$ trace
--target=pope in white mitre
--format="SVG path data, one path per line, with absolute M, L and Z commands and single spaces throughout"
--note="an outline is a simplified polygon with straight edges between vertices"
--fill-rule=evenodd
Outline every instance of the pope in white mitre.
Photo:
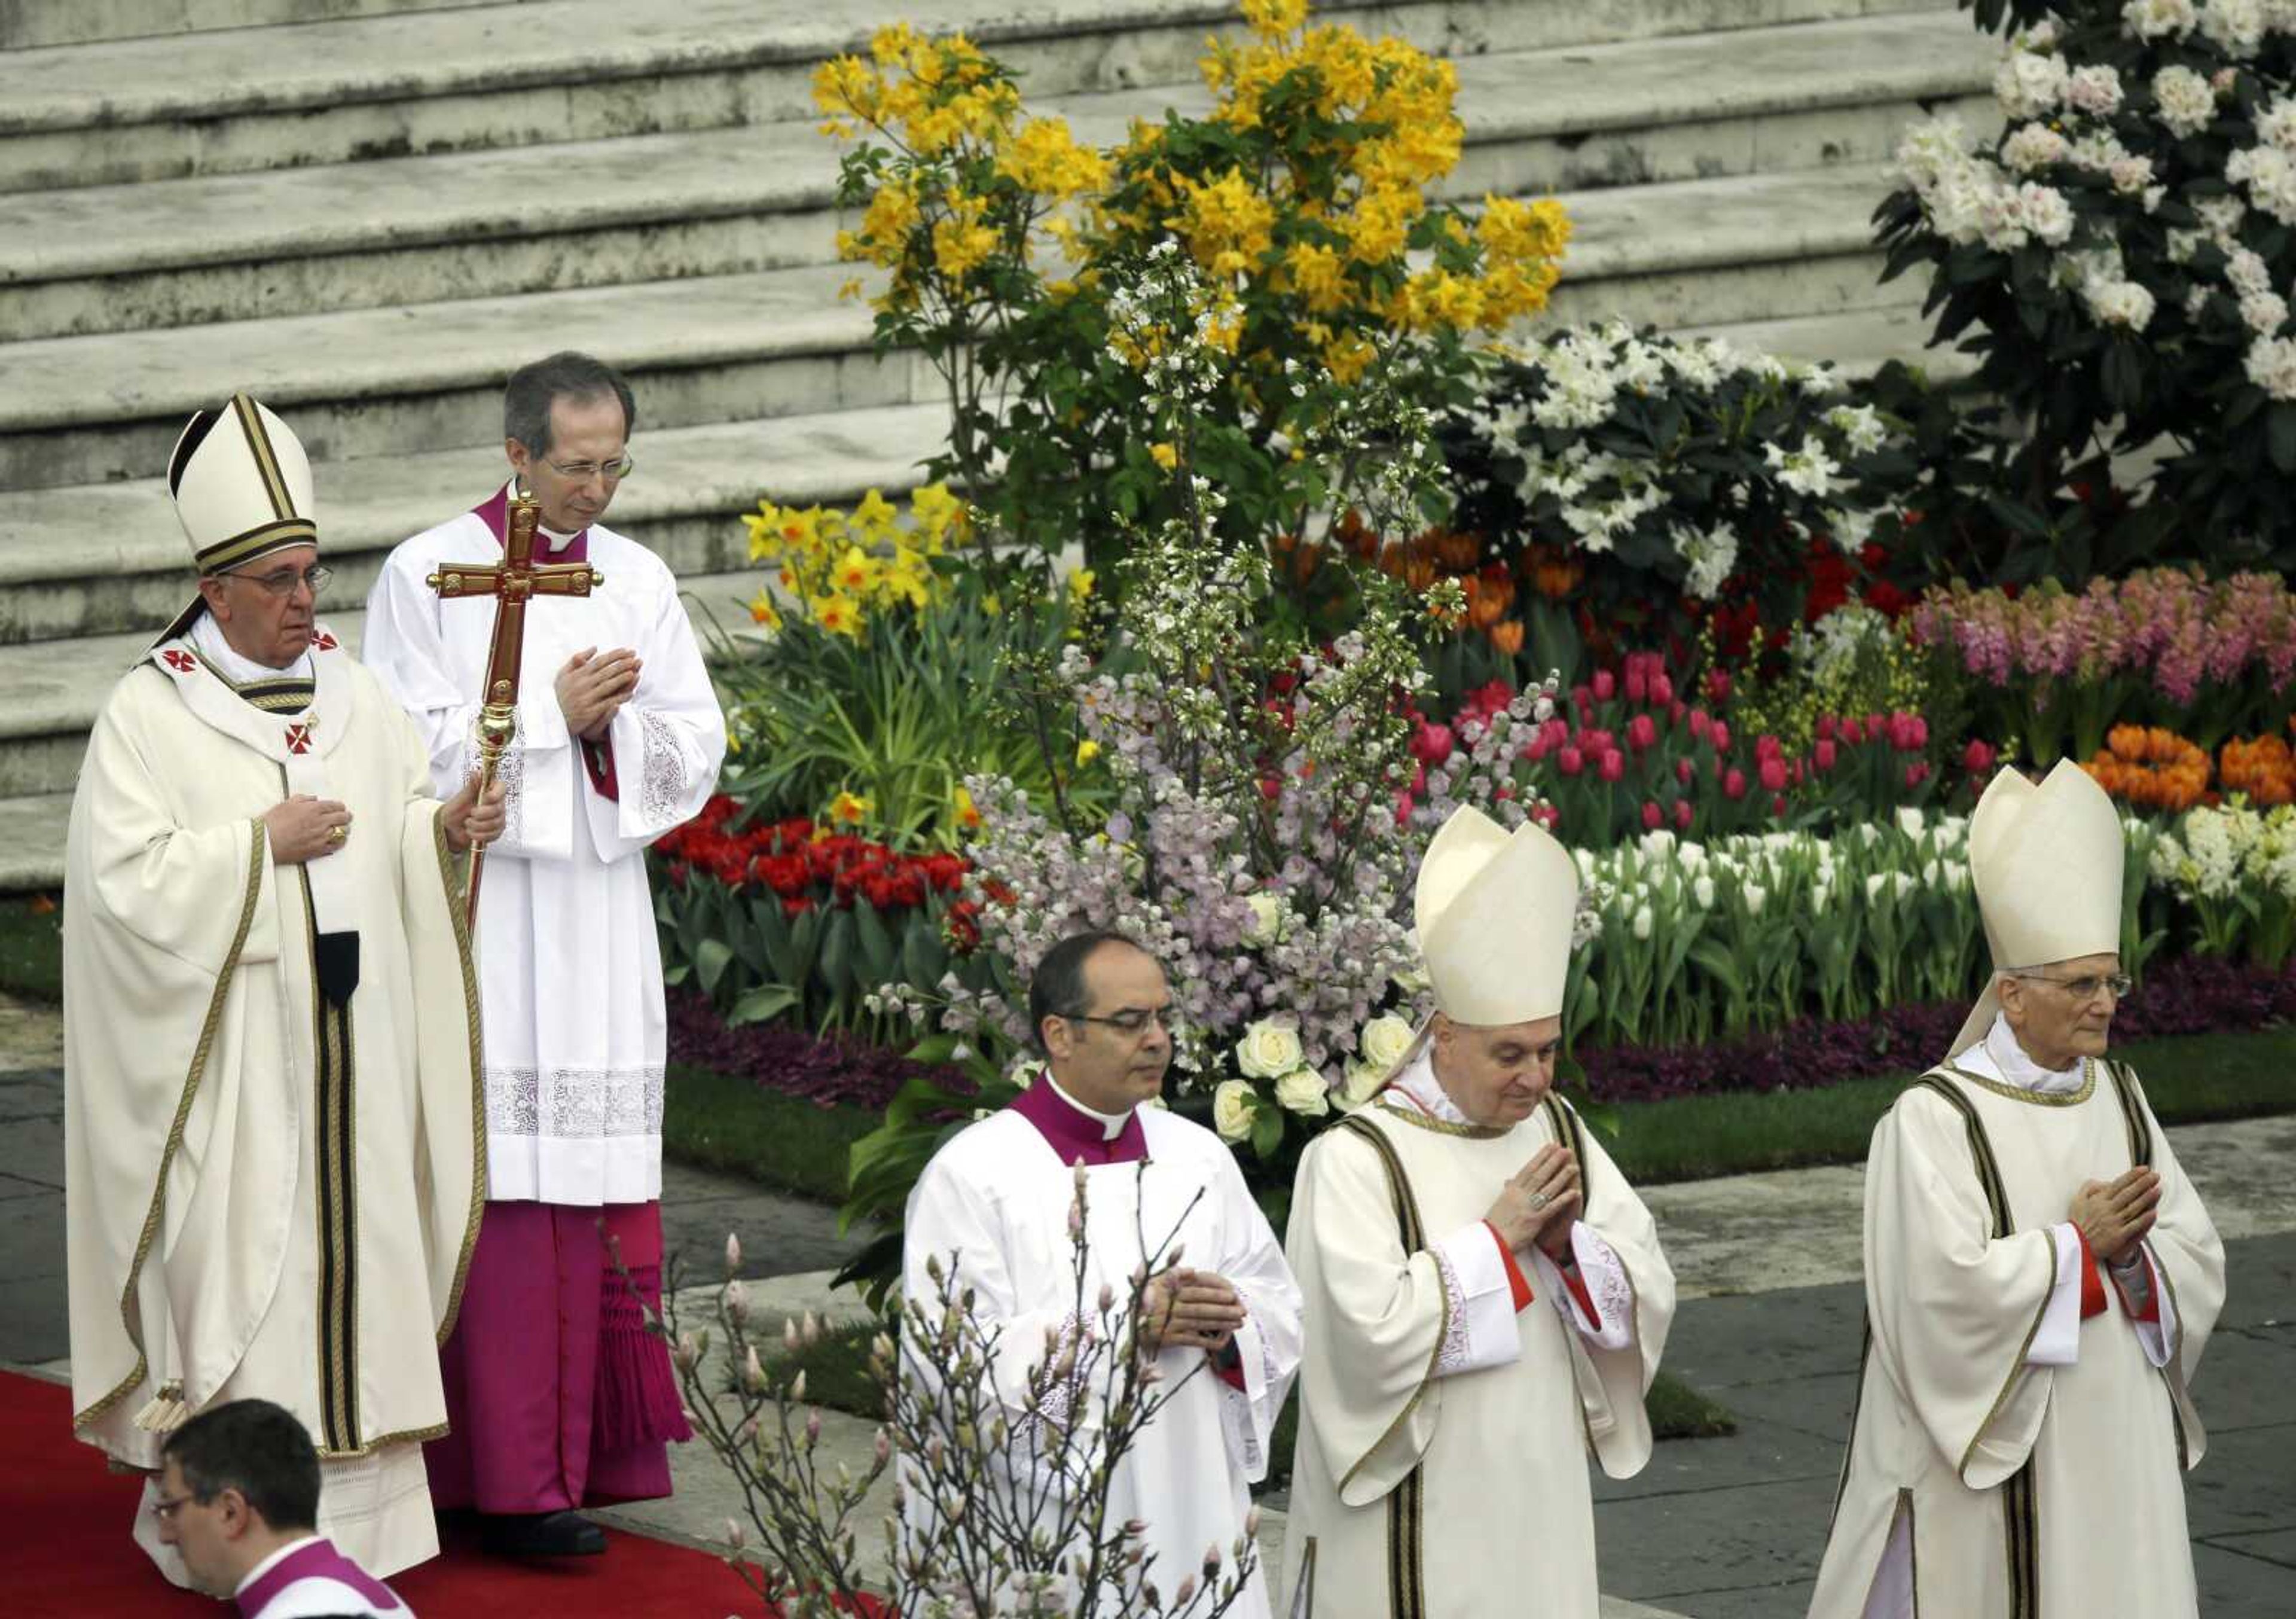
M 2166 1619 L 2198 1613 L 2181 1474 L 2202 1459 L 2206 1440 L 2187 1389 L 2224 1298 L 2224 1251 L 2130 1069 L 2105 1057 L 2113 1009 L 2128 985 L 2120 963 L 2124 833 L 2109 797 L 2084 771 L 2065 760 L 2038 788 L 2013 770 L 1997 777 L 1972 818 L 1968 853 L 1995 974 L 1944 1063 L 1908 1088 L 1874 1130 L 1866 1174 L 1865 1257 L 1869 1336 L 1849 1456 L 1811 1612 L 1818 1619 L 1890 1619 L 1942 1613 L 1961 1619 L 2064 1619 L 2110 1613 Z
M 120 1464 L 156 1475 L 164 1436 L 193 1412 L 252 1395 L 283 1405 L 308 1427 L 324 1464 L 317 1528 L 368 1570 L 388 1574 L 437 1552 L 421 1446 L 446 1420 L 435 1344 L 451 1326 L 477 1224 L 484 1180 L 478 1007 L 453 856 L 500 828 L 502 810 L 467 789 L 444 807 L 431 793 L 427 749 L 397 704 L 314 618 L 320 568 L 310 473 L 301 448 L 281 419 L 244 394 L 194 417 L 172 452 L 167 479 L 201 571 L 199 595 L 111 692 L 94 728 L 70 818 L 64 924 L 67 1232 L 75 1431 Z M 160 1543 L 154 1510 L 175 1511 L 148 1482 L 135 1534 L 172 1580 L 187 1582 L 179 1552 Z
M 1431 842 L 1415 885 L 1416 928 L 1439 1010 L 1375 1098 L 1310 1144 L 1299 1169 L 1286 1248 L 1306 1299 L 1300 1414 L 1284 1560 L 1292 1612 L 1323 1619 L 1514 1619 L 1527 1614 L 1593 1619 L 1600 1607 L 1587 1451 L 1615 1478 L 1636 1475 L 1652 1450 L 1644 1396 L 1659 1362 L 1675 1305 L 1675 1283 L 1646 1207 L 1553 1086 L 1578 878 L 1574 862 L 1545 829 L 1529 823 L 1511 834 L 1473 809 L 1461 809 Z

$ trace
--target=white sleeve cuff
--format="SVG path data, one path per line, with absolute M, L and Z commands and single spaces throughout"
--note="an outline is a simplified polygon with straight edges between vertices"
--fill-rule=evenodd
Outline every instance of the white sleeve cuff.
M 2027 1354 L 2026 1364 L 2038 1367 L 2066 1367 L 2078 1362 L 2083 1249 L 2075 1226 L 2067 1220 L 2048 1228 L 2055 1249 L 2055 1282 Z
M 1566 1322 L 1595 1346 L 1607 1350 L 1623 1350 L 1633 1343 L 1633 1290 L 1623 1263 L 1611 1245 L 1582 1220 L 1571 1227 L 1573 1256 L 1582 1282 L 1600 1319 L 1591 1326 L 1559 1270 L 1542 1251 L 1534 1250 L 1534 1262 L 1550 1300 Z
M 2135 1287 L 2122 1287 L 2117 1277 L 2112 1279 L 2121 1296 L 2148 1360 L 2156 1369 L 2169 1366 L 2177 1348 L 2177 1322 L 2173 1296 L 2162 1283 L 2160 1270 L 2148 1245 L 2139 1245 L 2144 1264 Z M 2155 1303 L 2158 1321 L 2148 1321 L 2136 1318 L 2149 1299 Z
M 1438 1377 L 1510 1363 L 1521 1358 L 1521 1346 L 1512 1289 L 1497 1238 L 1486 1224 L 1479 1220 L 1440 1239 L 1432 1248 L 1447 1299 L 1448 1327 L 1432 1373 Z

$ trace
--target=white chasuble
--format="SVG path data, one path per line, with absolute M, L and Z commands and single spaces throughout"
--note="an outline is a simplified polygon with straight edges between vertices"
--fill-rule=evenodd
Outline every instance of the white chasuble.
M 245 1395 L 274 1400 L 306 1423 L 327 1467 L 322 1524 L 367 1566 L 386 1572 L 433 1554 L 436 1544 L 418 1445 L 446 1421 L 435 1345 L 450 1329 L 477 1225 L 484 1176 L 477 987 L 461 925 L 460 880 L 446 848 L 422 740 L 390 695 L 321 629 L 301 693 L 292 678 L 234 690 L 184 637 L 162 641 L 117 686 L 94 727 L 70 817 L 64 932 L 68 1246 L 76 1430 L 124 1465 L 156 1470 L 161 1436 L 135 1421 L 157 1400 L 199 1409 Z M 346 843 L 307 866 L 274 865 L 260 817 L 293 792 L 342 801 L 354 817 Z
M 697 812 L 714 789 L 726 745 L 724 721 L 672 573 L 644 547 L 594 524 L 553 552 L 548 535 L 537 535 L 537 563 L 582 555 L 604 575 L 603 587 L 587 597 L 534 596 L 526 611 L 517 735 L 501 763 L 508 824 L 487 853 L 475 933 L 485 1007 L 489 1197 L 576 1205 L 648 1202 L 659 1198 L 666 1022 L 660 958 L 644 850 Z M 475 725 L 496 612 L 492 597 L 442 602 L 424 580 L 441 563 L 500 561 L 501 494 L 485 505 L 405 542 L 391 554 L 370 595 L 362 656 L 411 713 L 424 736 L 438 791 L 449 793 L 477 770 Z M 570 735 L 555 692 L 555 677 L 575 653 L 633 648 L 643 663 L 637 689 L 613 718 L 603 746 Z
M 1279 1246 L 1226 1146 L 1210 1132 L 1159 1108 L 1136 1111 L 1146 1157 L 1088 1166 L 1083 1315 L 1089 1325 L 1103 1286 L 1119 1301 L 1130 1297 L 1133 1274 L 1168 1237 L 1183 1267 L 1217 1271 L 1242 1296 L 1248 1319 L 1235 1335 L 1236 1372 L 1223 1381 L 1200 1348 L 1169 1348 L 1160 1352 L 1158 1393 L 1170 1397 L 1137 1436 L 1110 1484 L 1109 1521 L 1144 1520 L 1153 1581 L 1167 1598 L 1191 1574 L 1201 1585 L 1205 1550 L 1216 1545 L 1228 1570 L 1250 1508 L 1249 1483 L 1266 1475 L 1269 1440 L 1300 1356 L 1300 1295 Z M 1017 1107 L 970 1125 L 930 1162 L 907 1204 L 904 1248 L 904 1297 L 936 1311 L 939 1289 L 926 1270 L 931 1258 L 974 1292 L 976 1317 L 985 1329 L 1002 1331 L 989 1377 L 996 1395 L 1014 1412 L 1025 1406 L 1029 1371 L 1046 1361 L 1047 1338 L 1079 1330 L 1070 1219 L 1077 1171 Z M 1267 1619 L 1273 1570 L 1260 1569 L 1230 1613 L 1239 1619 Z M 1075 1393 L 1071 1421 L 1096 1426 L 1103 1381 L 1097 1375 Z M 926 1492 L 910 1492 L 913 1511 Z
M 2112 1613 L 2169 1619 L 2197 1613 L 2181 1474 L 2201 1459 L 2206 1439 L 2186 1388 L 2224 1301 L 2224 1253 L 2210 1219 L 2126 1068 L 2090 1061 L 2072 1090 L 2021 1088 L 1980 1072 L 1982 1048 L 1910 1087 L 1875 1129 L 1867 1163 L 1864 1243 L 1869 1335 L 1849 1454 L 1811 1613 L 1819 1619 L 1948 1614 L 1961 1619 L 2067 1619 Z M 2156 1326 L 2142 1327 L 2120 1286 L 2105 1284 L 2106 1307 L 2086 1319 L 2062 1308 L 2083 1251 L 2059 1230 L 2083 1181 L 2111 1180 L 2141 1160 L 2160 1172 L 2163 1192 L 2144 1254 L 2161 1290 Z
M 1395 1089 L 1316 1138 L 1301 1156 L 1286 1245 L 1307 1304 L 1300 1411 L 1285 1549 L 1285 1599 L 1316 1619 L 1595 1619 L 1600 1605 L 1587 1454 L 1611 1477 L 1631 1477 L 1648 1462 L 1652 1441 L 1643 1398 L 1660 1360 L 1674 1309 L 1675 1283 L 1645 1205 L 1559 1097 L 1510 1130 L 1493 1130 L 1429 1116 Z M 1542 1297 L 1513 1313 L 1512 1342 L 1488 1349 L 1488 1287 L 1460 1286 L 1484 1216 L 1505 1183 L 1546 1143 L 1560 1139 L 1578 1151 L 1587 1200 L 1577 1248 L 1583 1266 L 1599 1255 L 1602 1275 L 1624 1278 L 1623 1297 L 1592 1290 L 1599 1324 L 1578 1303 L 1555 1297 L 1559 1273 L 1545 1262 L 1534 1266 Z

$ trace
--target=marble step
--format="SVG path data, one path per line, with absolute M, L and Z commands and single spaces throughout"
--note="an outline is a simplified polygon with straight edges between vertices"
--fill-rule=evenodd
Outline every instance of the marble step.
M 1042 0 L 990 10 L 972 0 L 855 0 L 830 9 L 801 0 L 536 0 L 12 51 L 0 56 L 0 190 L 35 190 L 810 119 L 809 73 L 822 58 L 859 47 L 879 25 L 904 21 L 932 32 L 962 29 L 1026 75 L 1035 96 L 1191 81 L 1207 30 L 1236 29 L 1234 7 L 1219 0 Z M 1609 0 L 1594 6 L 1539 0 L 1396 0 L 1373 4 L 1343 3 L 1320 8 L 1319 18 L 1398 34 L 1452 56 L 1915 11 L 1951 11 L 1951 0 Z
M 217 29 L 234 29 L 495 4 L 497 0 L 0 0 L 0 52 L 160 37 L 176 37 Z
M 498 438 L 500 382 L 509 370 L 554 342 L 587 344 L 632 374 L 647 422 L 666 428 L 922 402 L 941 398 L 939 379 L 920 355 L 873 353 L 866 306 L 835 296 L 848 267 L 824 266 L 168 329 L 27 341 L 0 348 L 12 386 L 0 399 L 0 490 L 57 487 L 152 475 L 193 410 L 242 387 L 285 414 L 315 457 L 334 460 L 417 454 Z M 1888 185 L 1880 169 L 1864 166 L 1566 193 L 1578 228 L 1554 308 L 1561 319 L 1611 313 L 1669 325 L 1768 320 L 1898 303 L 1920 293 L 1905 280 L 1881 287 L 1866 218 Z
M 683 577 L 722 573 L 746 566 L 746 532 L 739 520 L 764 497 L 783 505 L 849 504 L 873 487 L 893 495 L 921 481 L 922 463 L 944 446 L 947 410 L 926 406 L 806 415 L 672 431 L 640 430 L 634 445 L 640 463 L 611 508 L 611 524 L 650 547 Z M 146 631 L 166 623 L 192 591 L 187 545 L 160 478 L 0 494 L 0 646 Z M 323 612 L 348 612 L 363 603 L 384 554 L 399 541 L 481 501 L 507 473 L 497 445 L 398 457 L 316 463 L 314 471 L 323 545 L 334 576 L 320 605 Z
M 833 259 L 837 148 L 808 121 L 0 196 L 0 330 L 20 340 L 785 268 Z M 1456 200 L 1882 163 L 1910 119 L 1945 107 L 1980 125 L 1996 116 L 1987 87 L 1994 47 L 1955 12 L 1931 12 L 1482 55 L 1457 66 L 1468 147 L 1443 193 Z M 1031 108 L 1066 118 L 1080 139 L 1112 144 L 1133 120 L 1209 104 L 1200 85 L 1057 97 Z

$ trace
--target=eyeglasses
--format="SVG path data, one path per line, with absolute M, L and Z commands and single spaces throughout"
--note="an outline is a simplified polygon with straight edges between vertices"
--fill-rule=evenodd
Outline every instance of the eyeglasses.
M 152 1503 L 151 1512 L 155 1520 L 163 1524 L 170 1523 L 184 1506 L 194 1503 L 200 1499 L 193 1493 L 181 1496 L 162 1499 Z
M 2133 980 L 2126 974 L 2102 975 L 2090 974 L 2070 979 L 2061 979 L 2037 973 L 2015 973 L 2008 975 L 2034 982 L 2047 983 L 2068 991 L 2076 1001 L 2087 1001 L 2095 998 L 2100 989 L 2109 990 L 2115 1001 L 2127 998 L 2133 986 Z
M 562 464 L 545 459 L 545 464 L 561 476 L 579 482 L 586 482 L 594 476 L 602 476 L 609 481 L 618 481 L 628 475 L 635 466 L 634 458 L 626 453 L 615 460 L 605 462 L 579 462 L 569 464 Z
M 1174 1007 L 1167 1007 L 1144 1009 L 1128 1009 L 1111 1015 L 1097 1015 L 1080 1014 L 1062 1014 L 1066 1022 L 1104 1024 L 1130 1039 L 1138 1039 L 1151 1024 L 1169 1032 L 1177 1026 Z
M 246 580 L 274 596 L 283 597 L 291 596 L 298 587 L 308 587 L 315 596 L 323 589 L 332 577 L 332 570 L 324 566 L 316 565 L 305 570 L 281 569 L 269 573 L 256 575 L 239 570 L 224 570 L 225 576 Z

